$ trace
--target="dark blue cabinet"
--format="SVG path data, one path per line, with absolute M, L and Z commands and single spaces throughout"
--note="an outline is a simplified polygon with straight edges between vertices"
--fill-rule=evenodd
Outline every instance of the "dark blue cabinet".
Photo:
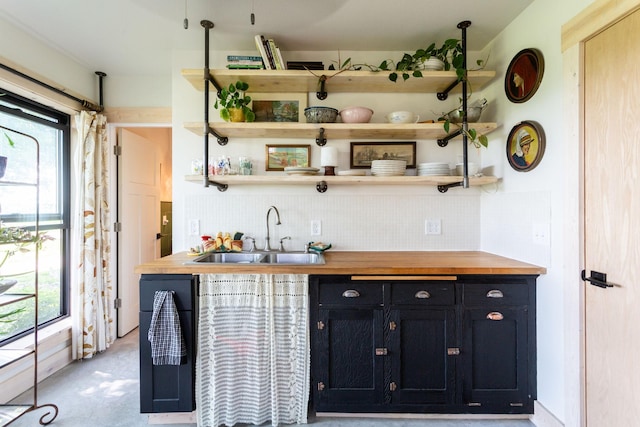
M 376 277 L 369 280 L 362 276 L 355 280 L 350 276 L 310 276 L 312 405 L 316 412 L 495 413 L 532 413 L 535 394 L 535 276 L 459 276 L 424 278 Z
M 189 412 L 195 410 L 195 394 L 194 389 L 196 345 L 196 302 L 197 276 L 187 275 L 142 275 L 140 281 L 140 336 L 139 340 L 140 352 L 140 413 Z M 174 298 L 180 319 L 180 323 L 187 350 L 187 354 L 180 365 L 153 365 L 151 357 L 151 346 L 147 337 L 153 311 L 153 303 L 155 292 L 159 290 L 174 290 Z

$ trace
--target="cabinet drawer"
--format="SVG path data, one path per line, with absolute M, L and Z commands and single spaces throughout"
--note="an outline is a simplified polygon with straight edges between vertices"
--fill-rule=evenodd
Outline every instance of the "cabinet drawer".
M 318 290 L 318 299 L 320 304 L 336 304 L 352 306 L 363 305 L 381 305 L 383 302 L 383 287 L 382 283 L 358 282 L 344 281 L 346 282 L 320 283 Z
M 188 311 L 193 310 L 194 300 L 194 282 L 198 279 L 191 275 L 170 275 L 142 275 L 139 283 L 140 289 L 140 311 L 153 311 L 153 302 L 156 291 L 170 290 L 174 291 L 174 300 L 178 311 Z
M 454 305 L 455 301 L 454 282 L 399 282 L 391 284 L 391 304 L 396 305 Z
M 529 303 L 529 286 L 525 283 L 465 283 L 463 290 L 463 301 L 466 306 L 484 306 L 507 305 L 525 305 Z

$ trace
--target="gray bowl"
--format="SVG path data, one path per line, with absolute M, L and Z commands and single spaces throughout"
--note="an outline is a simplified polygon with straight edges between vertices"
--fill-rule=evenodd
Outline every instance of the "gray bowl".
M 313 106 L 305 108 L 304 113 L 308 123 L 331 123 L 335 122 L 338 114 L 338 110 L 330 107 L 318 106 Z
M 481 107 L 467 107 L 467 122 L 474 123 L 478 121 L 482 112 L 483 108 Z M 447 114 L 447 117 L 451 123 L 458 123 L 462 122 L 462 110 L 455 110 Z

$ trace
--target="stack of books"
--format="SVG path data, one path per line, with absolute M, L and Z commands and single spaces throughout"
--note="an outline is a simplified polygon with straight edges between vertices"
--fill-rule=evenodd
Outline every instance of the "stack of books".
M 261 56 L 237 55 L 227 55 L 227 69 L 261 69 L 265 68 Z
M 287 69 L 294 70 L 324 70 L 324 64 L 320 61 L 287 61 Z
M 258 50 L 260 52 L 265 69 L 278 70 L 282 70 L 286 69 L 286 64 L 283 59 L 282 55 L 279 48 L 273 39 L 268 39 L 261 35 L 255 35 L 255 43 Z

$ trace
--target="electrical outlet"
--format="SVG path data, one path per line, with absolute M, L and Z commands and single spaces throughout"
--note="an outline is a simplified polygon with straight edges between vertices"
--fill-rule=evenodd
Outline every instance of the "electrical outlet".
M 322 233 L 322 225 L 320 220 L 311 220 L 311 235 L 314 236 L 320 236 Z
M 442 233 L 441 226 L 441 220 L 439 219 L 426 219 L 425 222 L 425 234 L 428 235 L 439 235 Z
M 197 219 L 193 219 L 189 221 L 189 235 L 192 236 L 198 236 L 200 233 L 200 227 L 199 220 Z
M 550 223 L 533 223 L 532 228 L 532 237 L 533 243 L 541 245 L 550 246 Z

